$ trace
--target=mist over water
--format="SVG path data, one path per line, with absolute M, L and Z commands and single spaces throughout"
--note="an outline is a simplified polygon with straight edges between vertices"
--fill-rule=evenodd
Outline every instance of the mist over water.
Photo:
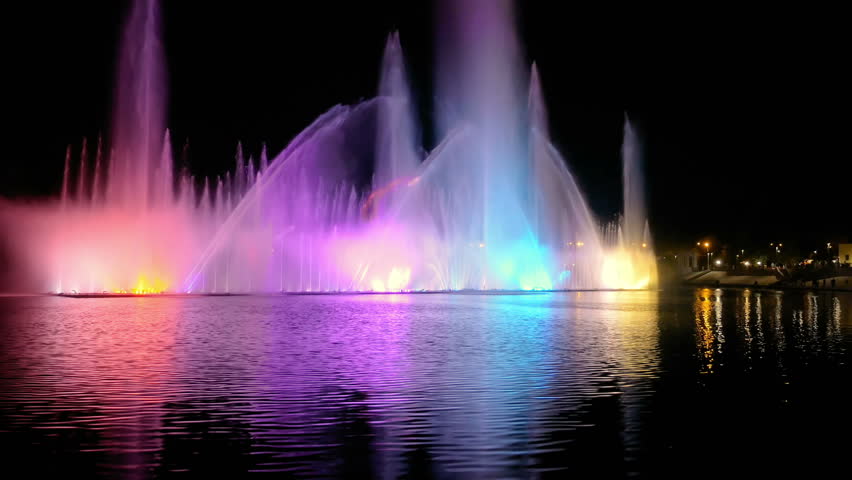
M 87 141 L 80 150 L 69 147 L 60 198 L 36 203 L 6 202 L 0 216 L 16 278 L 15 290 L 47 292 L 129 292 L 133 293 L 402 291 L 482 289 L 521 290 L 644 288 L 656 282 L 656 267 L 646 219 L 640 149 L 634 131 L 626 120 L 623 150 L 624 210 L 620 220 L 603 223 L 590 209 L 568 162 L 551 143 L 542 84 L 535 66 L 524 66 L 511 1 L 445 2 L 442 15 L 448 34 L 437 39 L 435 128 L 444 138 L 434 150 L 424 153 L 399 33 L 389 34 L 376 97 L 354 105 L 338 105 L 321 115 L 277 155 L 254 158 L 237 149 L 234 171 L 214 178 L 195 179 L 189 172 L 175 171 L 172 141 L 164 124 L 168 94 L 158 5 L 155 0 L 135 1 L 122 37 L 112 133 L 108 140 Z M 366 184 L 358 174 L 372 164 L 372 180 Z

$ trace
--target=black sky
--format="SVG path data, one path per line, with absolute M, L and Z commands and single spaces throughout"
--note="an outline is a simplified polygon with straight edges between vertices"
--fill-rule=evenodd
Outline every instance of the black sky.
M 775 240 L 810 248 L 826 241 L 852 241 L 852 163 L 847 147 L 849 99 L 849 40 L 839 12 L 811 12 L 718 7 L 692 10 L 591 12 L 554 2 L 519 2 L 518 25 L 527 60 L 538 62 L 550 114 L 551 130 L 599 215 L 610 216 L 621 207 L 619 152 L 624 111 L 635 121 L 644 140 L 651 224 L 659 244 L 687 245 L 708 235 L 745 247 Z M 276 151 L 321 113 L 336 103 L 351 103 L 375 94 L 383 44 L 389 31 L 399 29 L 419 102 L 429 148 L 435 25 L 442 16 L 431 2 L 237 2 L 163 1 L 165 38 L 170 80 L 169 125 L 176 144 L 190 138 L 189 169 L 197 174 L 219 174 L 230 168 L 238 139 L 255 153 L 263 141 Z M 0 197 L 39 197 L 59 192 L 65 146 L 109 130 L 117 41 L 129 2 L 33 3 L 3 7 L 7 86 L 5 151 L 0 166 Z

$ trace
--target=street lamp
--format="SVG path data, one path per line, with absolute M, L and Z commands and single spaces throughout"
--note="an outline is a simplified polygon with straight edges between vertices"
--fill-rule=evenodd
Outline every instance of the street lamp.
M 708 270 L 711 270 L 711 252 L 709 251 L 710 243 L 705 241 L 703 244 L 707 254 L 707 264 Z M 699 242 L 698 245 L 701 245 L 701 242 Z

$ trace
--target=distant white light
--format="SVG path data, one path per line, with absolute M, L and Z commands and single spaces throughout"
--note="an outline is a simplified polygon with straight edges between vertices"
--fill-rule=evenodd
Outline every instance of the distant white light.
M 721 265 L 722 261 L 721 263 L 721 260 L 716 260 L 715 264 L 717 265 Z

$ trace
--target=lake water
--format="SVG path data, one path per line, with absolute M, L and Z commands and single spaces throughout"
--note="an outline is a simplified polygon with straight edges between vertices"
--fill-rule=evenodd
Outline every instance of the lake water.
M 737 290 L 684 289 L 664 292 L 591 292 L 508 295 L 449 294 L 75 299 L 54 297 L 0 297 L 0 435 L 4 470 L 43 474 L 150 478 L 185 473 L 234 477 L 246 472 L 283 472 L 289 477 L 420 478 L 614 477 L 676 475 L 683 478 L 720 475 L 821 474 L 846 465 L 852 434 L 852 399 L 844 392 L 852 379 L 852 294 Z

